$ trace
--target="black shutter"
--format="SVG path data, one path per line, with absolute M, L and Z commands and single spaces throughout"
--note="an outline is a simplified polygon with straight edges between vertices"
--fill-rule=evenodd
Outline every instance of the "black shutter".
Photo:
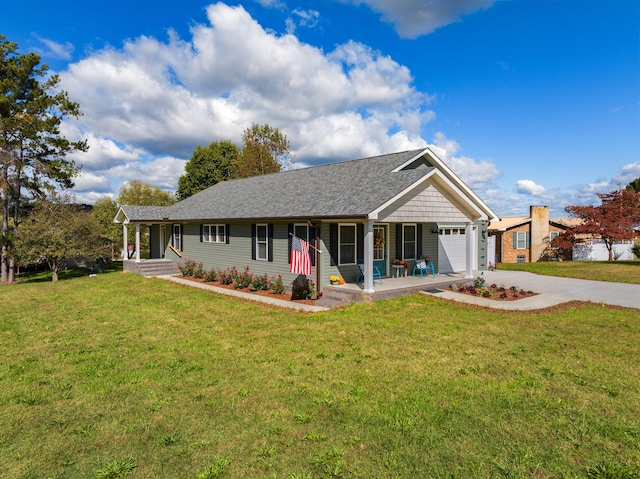
M 364 259 L 364 225 L 358 222 L 357 227 L 357 253 L 356 262 Z
M 332 223 L 330 226 L 330 240 L 329 244 L 330 244 L 329 250 L 330 256 L 330 265 L 334 266 L 338 265 L 338 224 Z
M 200 224 L 200 242 L 203 242 L 203 235 L 204 225 L 202 224 Z
M 403 240 L 403 231 L 402 224 L 397 222 L 396 227 L 396 258 L 400 260 L 403 260 L 402 256 L 403 256 L 402 252 Z
M 180 243 L 181 251 L 183 251 L 183 253 L 185 249 L 184 246 L 183 229 L 184 229 L 182 223 L 180 226 L 179 224 L 180 236 Z
M 268 260 L 269 262 L 273 262 L 273 243 L 274 225 L 272 224 L 268 224 L 267 228 L 268 238 L 267 236 L 268 250 Z
M 230 224 L 226 224 L 225 227 L 225 240 L 226 244 L 229 244 L 230 242 Z
M 293 223 L 289 223 L 288 226 L 288 262 L 290 265 L 291 261 L 291 251 L 292 239 L 292 235 L 294 231 L 294 227 Z
M 309 229 L 310 233 L 309 238 L 309 244 L 314 246 L 315 247 L 317 243 L 316 241 L 316 237 L 318 229 L 315 227 L 311 227 L 310 225 Z M 316 260 L 317 252 L 314 248 L 310 248 L 311 263 L 313 267 L 314 266 L 316 265 Z
M 256 260 L 256 224 L 252 224 L 251 227 L 251 256 L 252 260 Z
M 423 253 L 422 247 L 423 229 L 423 224 L 419 223 L 417 224 L 416 233 L 416 257 L 418 258 L 422 257 Z

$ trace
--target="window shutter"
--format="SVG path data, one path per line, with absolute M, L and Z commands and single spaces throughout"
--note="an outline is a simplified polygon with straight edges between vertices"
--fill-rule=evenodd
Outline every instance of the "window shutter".
M 403 244 L 403 231 L 402 224 L 397 222 L 396 227 L 396 258 L 401 260 L 403 256 L 402 250 Z
M 268 236 L 267 240 L 268 248 L 268 260 L 269 262 L 273 262 L 273 245 L 274 225 L 272 224 L 268 224 L 267 229 Z
M 333 223 L 329 225 L 330 227 L 330 240 L 329 244 L 330 244 L 329 250 L 330 256 L 330 265 L 335 267 L 338 263 L 338 224 Z
M 526 232 L 526 248 L 529 249 L 530 247 L 530 232 Z
M 230 240 L 230 224 L 226 224 L 225 227 L 225 240 L 226 244 L 229 244 Z
M 517 249 L 517 232 L 513 232 L 513 249 Z
M 364 224 L 358 223 L 357 226 L 357 254 L 356 261 L 363 260 L 364 258 Z
M 292 239 L 292 235 L 294 231 L 294 227 L 293 223 L 289 223 L 288 226 L 288 262 L 290 265 L 291 261 L 291 251 Z
M 204 232 L 203 233 L 204 227 L 204 225 L 202 224 L 200 224 L 200 240 L 201 244 L 203 242 L 203 238 Z
M 184 246 L 183 229 L 184 229 L 182 223 L 180 226 L 179 224 L 180 238 L 180 243 L 181 251 L 185 252 L 184 251 Z
M 251 256 L 252 260 L 256 260 L 256 224 L 252 224 L 251 227 Z
M 416 229 L 416 254 L 417 258 L 421 258 L 423 255 L 422 245 L 423 231 L 423 224 L 419 223 L 418 223 Z

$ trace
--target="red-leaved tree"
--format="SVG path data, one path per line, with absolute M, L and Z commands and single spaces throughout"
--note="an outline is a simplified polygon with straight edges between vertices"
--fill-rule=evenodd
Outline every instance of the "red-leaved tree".
M 554 247 L 571 248 L 575 244 L 588 237 L 601 239 L 605 244 L 608 251 L 609 261 L 613 261 L 613 244 L 616 242 L 632 240 L 635 236 L 634 226 L 640 224 L 640 193 L 622 188 L 611 192 L 597 194 L 601 201 L 601 206 L 590 205 L 586 206 L 571 205 L 566 207 L 565 211 L 573 217 L 582 218 L 582 223 L 576 226 L 569 227 L 564 234 L 557 237 L 551 242 Z

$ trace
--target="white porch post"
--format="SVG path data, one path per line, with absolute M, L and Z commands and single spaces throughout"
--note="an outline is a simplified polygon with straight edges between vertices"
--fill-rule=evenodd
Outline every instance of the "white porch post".
M 123 228 L 123 261 L 129 260 L 128 259 L 128 230 L 127 226 L 124 222 L 122 226 Z
M 466 228 L 465 234 L 466 238 L 466 268 L 465 279 L 469 279 L 474 277 L 473 274 L 474 247 L 474 234 L 473 223 L 467 223 Z
M 374 293 L 373 276 L 373 243 L 374 235 L 373 230 L 374 220 L 369 220 L 365 223 L 364 244 L 364 286 L 363 293 Z
M 135 261 L 140 263 L 140 224 L 136 222 L 136 239 L 135 237 L 136 243 L 136 257 Z

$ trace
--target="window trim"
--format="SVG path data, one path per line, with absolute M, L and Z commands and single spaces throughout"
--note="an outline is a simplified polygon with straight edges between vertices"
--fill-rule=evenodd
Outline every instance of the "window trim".
M 260 223 L 255 225 L 255 260 L 260 261 L 269 261 L 269 225 L 265 223 L 264 224 Z M 264 229 L 264 241 L 259 240 L 259 231 L 262 226 Z M 260 245 L 264 243 L 265 251 L 265 257 L 260 257 Z
M 182 251 L 182 225 L 180 224 L 175 223 L 173 224 L 172 225 L 172 246 L 178 251 Z M 177 227 L 177 231 L 176 233 L 176 229 Z
M 516 231 L 514 232 L 516 240 L 514 247 L 515 250 L 526 250 L 527 248 L 527 231 Z M 521 242 L 524 246 L 521 247 Z M 521 236 L 522 234 L 522 238 L 521 240 Z
M 203 242 L 208 243 L 212 243 L 225 244 L 227 243 L 226 239 L 227 239 L 226 224 L 203 224 Z M 213 236 L 211 232 L 212 228 L 215 228 L 215 233 Z M 221 228 L 222 230 L 222 235 L 219 234 Z M 214 237 L 213 241 L 210 239 Z M 207 229 L 209 230 L 207 234 Z
M 403 260 L 411 260 L 415 259 L 415 255 L 417 254 L 417 223 L 402 223 L 402 252 Z M 405 250 L 406 241 L 405 230 L 406 227 L 411 227 L 411 225 L 414 229 L 413 245 L 414 256 L 407 257 Z
M 357 248 L 358 240 L 357 223 L 338 223 L 338 266 L 349 265 L 355 265 L 357 262 Z M 349 227 L 353 228 L 353 243 L 344 243 L 348 245 L 353 244 L 354 251 L 354 255 L 353 262 L 342 262 L 342 245 L 343 245 L 341 236 L 342 227 Z
M 309 236 L 309 225 L 306 223 L 293 223 L 293 234 L 309 243 L 310 243 Z M 305 229 L 305 237 L 299 236 L 296 232 L 296 228 L 298 228 L 299 227 L 304 227 Z

